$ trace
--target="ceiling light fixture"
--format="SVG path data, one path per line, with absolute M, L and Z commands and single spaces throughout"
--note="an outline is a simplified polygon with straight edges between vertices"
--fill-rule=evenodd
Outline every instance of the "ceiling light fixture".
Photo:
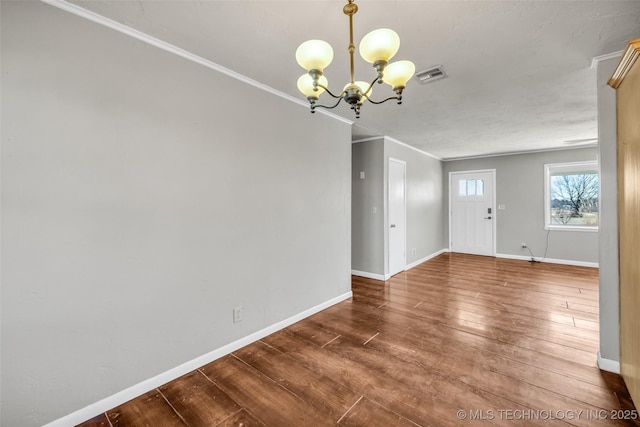
M 312 114 L 319 107 L 330 109 L 335 108 L 344 99 L 355 113 L 356 118 L 359 118 L 361 105 L 367 100 L 374 104 L 381 104 L 390 100 L 397 100 L 398 105 L 402 103 L 402 91 L 415 72 L 415 65 L 410 61 L 404 60 L 391 63 L 388 62 L 398 51 L 400 43 L 399 36 L 395 31 L 388 29 L 378 29 L 367 34 L 361 41 L 359 47 L 360 55 L 376 69 L 378 76 L 370 83 L 354 80 L 354 58 L 355 46 L 353 40 L 353 15 L 358 11 L 358 7 L 353 0 L 349 0 L 342 10 L 349 18 L 350 42 L 348 48 L 350 59 L 350 68 L 351 80 L 337 96 L 328 89 L 328 82 L 323 73 L 325 68 L 330 64 L 333 58 L 333 50 L 329 44 L 321 40 L 309 40 L 301 44 L 296 51 L 296 59 L 299 65 L 308 71 L 298 79 L 297 84 L 299 90 L 308 98 Z M 388 83 L 396 94 L 381 101 L 375 101 L 371 99 L 372 88 L 377 83 Z M 320 95 L 325 91 L 338 101 L 333 105 L 329 106 L 317 104 Z

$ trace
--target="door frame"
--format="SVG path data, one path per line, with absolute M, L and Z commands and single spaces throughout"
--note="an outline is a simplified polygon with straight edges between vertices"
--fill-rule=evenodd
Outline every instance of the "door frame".
M 391 188 L 390 169 L 390 165 L 392 162 L 404 165 L 404 234 L 403 238 L 404 242 L 403 254 L 404 264 L 403 270 L 399 271 L 405 271 L 407 263 L 406 251 L 407 241 L 407 162 L 390 156 L 387 163 L 387 195 L 386 199 L 387 209 L 384 224 L 385 222 L 386 253 L 385 278 L 391 277 L 390 262 L 391 253 L 389 232 L 390 228 L 389 213 L 391 203 L 390 202 Z
M 484 173 L 488 172 L 492 174 L 493 196 L 491 201 L 492 205 L 493 219 L 492 223 L 493 227 L 492 246 L 492 256 L 495 257 L 497 252 L 497 217 L 496 202 L 497 198 L 496 177 L 496 168 L 492 169 L 484 169 L 460 171 L 450 171 L 448 184 L 449 188 L 448 195 L 448 248 L 450 253 L 452 249 L 452 212 L 451 205 L 452 183 L 453 175 L 462 174 Z

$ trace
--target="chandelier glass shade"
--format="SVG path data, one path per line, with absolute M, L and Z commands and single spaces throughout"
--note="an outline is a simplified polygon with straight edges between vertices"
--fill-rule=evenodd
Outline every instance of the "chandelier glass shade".
M 333 59 L 333 49 L 328 43 L 321 40 L 309 40 L 301 44 L 296 51 L 296 60 L 307 72 L 298 79 L 297 87 L 308 99 L 312 113 L 319 107 L 331 109 L 337 107 L 343 99 L 355 113 L 356 118 L 359 118 L 361 105 L 367 100 L 374 104 L 380 104 L 390 100 L 396 100 L 398 104 L 402 104 L 402 93 L 407 83 L 415 73 L 415 65 L 410 61 L 405 60 L 388 63 L 400 48 L 400 40 L 398 34 L 393 30 L 384 28 L 375 30 L 364 36 L 359 45 L 359 52 L 363 59 L 371 64 L 376 71 L 376 76 L 371 83 L 354 80 L 354 58 L 355 46 L 353 40 L 353 15 L 357 12 L 358 7 L 353 0 L 349 0 L 342 10 L 349 18 L 350 40 L 348 48 L 350 59 L 350 81 L 339 94 L 332 93 L 328 88 L 328 81 L 324 74 L 324 69 L 329 66 Z M 371 99 L 373 87 L 377 83 L 388 83 L 396 94 L 380 101 L 375 101 Z M 320 95 L 325 92 L 338 101 L 331 105 L 322 105 L 317 103 Z

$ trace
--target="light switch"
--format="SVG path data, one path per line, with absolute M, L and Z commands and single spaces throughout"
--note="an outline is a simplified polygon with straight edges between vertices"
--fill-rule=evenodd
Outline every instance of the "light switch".
M 504 204 L 499 204 L 498 206 L 498 210 L 505 210 L 506 208 Z
M 365 171 L 360 171 L 360 179 L 365 179 Z

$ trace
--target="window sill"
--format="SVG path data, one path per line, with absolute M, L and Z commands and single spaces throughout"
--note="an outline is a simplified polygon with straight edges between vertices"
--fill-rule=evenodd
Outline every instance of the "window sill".
M 554 225 L 545 225 L 544 229 L 554 231 L 566 231 L 589 232 L 598 232 L 600 227 L 594 226 L 574 226 Z

